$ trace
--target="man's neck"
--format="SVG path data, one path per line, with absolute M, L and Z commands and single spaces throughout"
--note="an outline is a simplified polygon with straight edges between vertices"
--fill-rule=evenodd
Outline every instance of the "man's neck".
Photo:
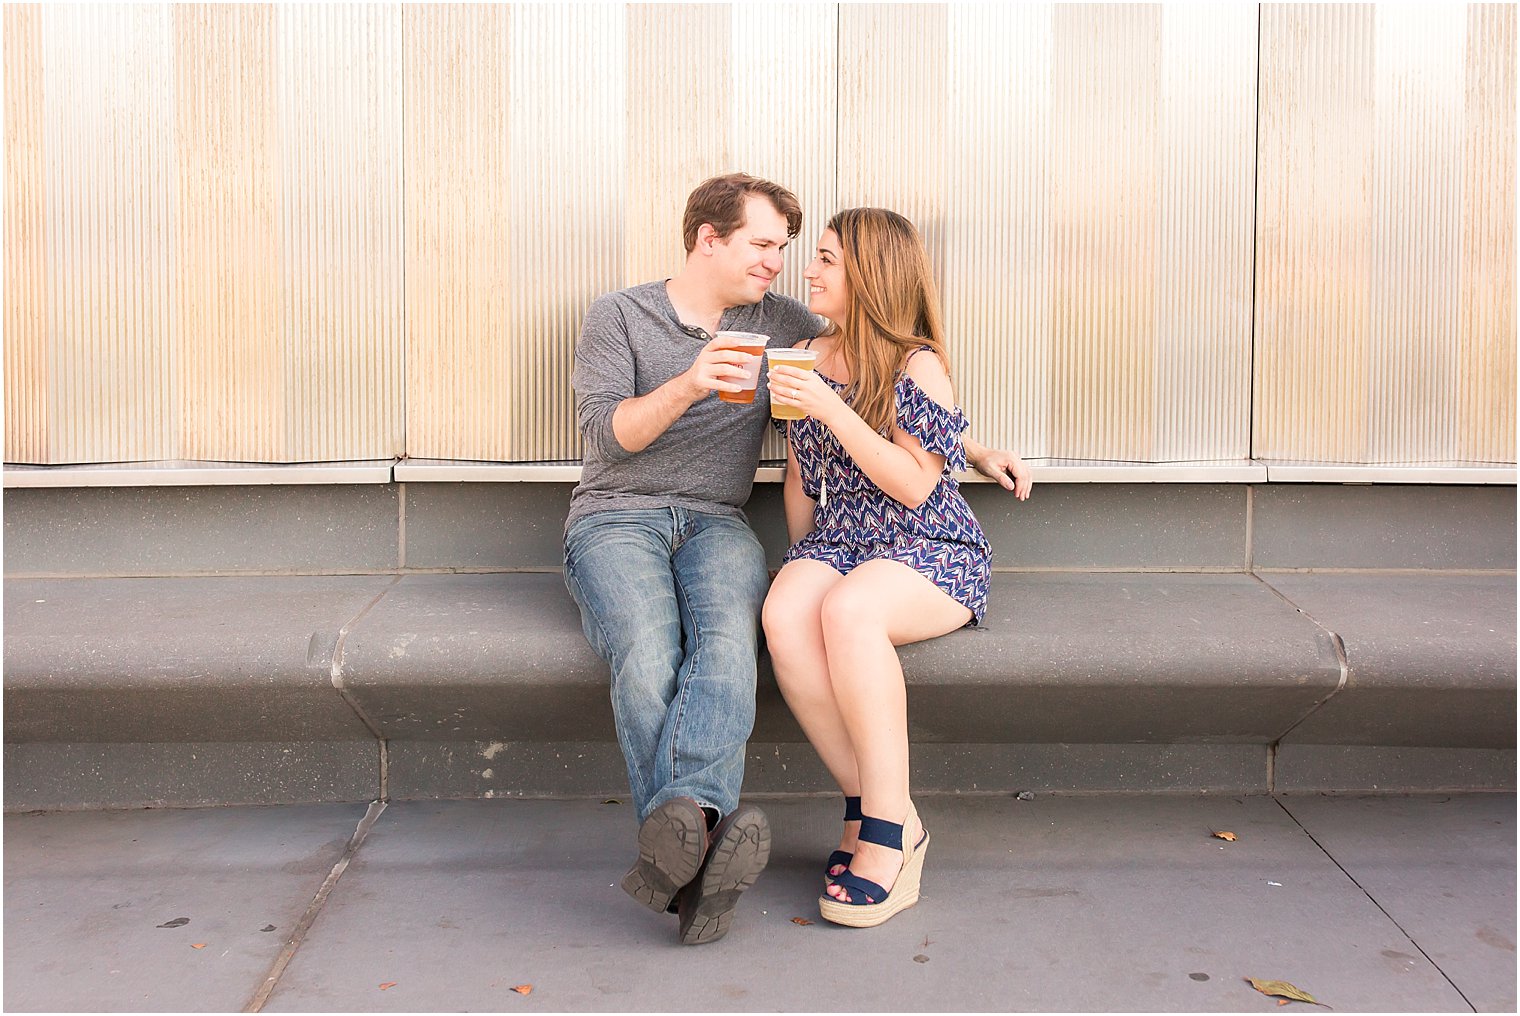
M 685 268 L 666 282 L 667 294 L 678 317 L 682 323 L 703 328 L 710 334 L 717 332 L 723 313 L 728 307 L 708 283 L 689 268 Z

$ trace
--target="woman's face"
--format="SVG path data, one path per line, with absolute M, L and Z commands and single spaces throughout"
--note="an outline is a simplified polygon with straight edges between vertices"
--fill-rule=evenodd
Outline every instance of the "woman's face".
M 837 233 L 826 228 L 819 241 L 815 255 L 803 274 L 809 285 L 808 307 L 813 312 L 838 324 L 844 321 L 849 301 L 849 290 L 842 262 L 842 249 Z

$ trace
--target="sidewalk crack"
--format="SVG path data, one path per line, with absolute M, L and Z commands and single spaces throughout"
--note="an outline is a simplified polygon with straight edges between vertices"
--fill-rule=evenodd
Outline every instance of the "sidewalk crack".
M 367 837 L 371 829 L 387 806 L 386 802 L 378 800 L 369 804 L 342 856 L 331 870 L 292 932 L 284 947 L 272 966 L 262 985 L 242 1010 L 246 1013 L 259 1013 L 277 986 L 287 966 L 304 941 L 309 930 L 324 906 L 332 890 Z
M 1416 951 L 1422 955 L 1459 996 L 1473 1013 L 1478 1011 L 1471 1001 L 1446 972 L 1383 905 L 1371 894 L 1297 818 L 1279 796 L 1273 795 L 1273 800 L 1293 822 L 1325 855 L 1345 876 L 1398 930 Z

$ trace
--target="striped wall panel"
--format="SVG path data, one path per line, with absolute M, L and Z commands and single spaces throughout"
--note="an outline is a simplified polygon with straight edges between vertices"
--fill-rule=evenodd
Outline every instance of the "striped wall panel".
M 569 459 L 580 457 L 571 380 L 574 340 L 586 307 L 597 295 L 622 285 L 624 134 L 615 128 L 623 117 L 626 56 L 622 8 L 610 4 L 578 9 L 544 5 L 512 9 L 507 158 L 500 184 L 509 209 L 505 254 L 509 300 L 507 329 L 501 353 L 510 365 L 502 417 L 485 421 L 490 429 L 480 448 L 493 454 L 477 456 L 472 448 L 457 449 L 450 457 L 485 457 L 508 460 Z
M 281 461 L 285 452 L 287 386 L 283 305 L 285 295 L 282 207 L 283 198 L 276 13 L 271 5 L 173 5 L 174 118 L 179 199 L 176 257 L 179 325 L 183 339 L 178 358 L 182 456 L 190 459 Z
M 3 10 L 4 50 L 5 230 L 4 280 L 5 294 L 4 331 L 5 461 L 39 463 L 49 461 L 47 367 L 50 321 L 47 276 L 47 225 L 45 199 L 42 75 L 43 60 L 42 11 L 41 5 L 8 5 Z
M 892 206 L 917 221 L 940 275 L 958 389 L 980 440 L 1036 456 L 1131 460 L 1244 458 L 1248 453 L 1252 182 L 1256 23 L 1253 10 L 1232 7 L 1108 5 L 951 6 L 842 8 L 840 202 Z
M 1034 456 L 1159 462 L 1255 458 L 1376 464 L 1515 461 L 1515 14 L 1513 5 L 736 5 L 9 5 L 5 11 L 5 460 L 54 463 L 178 458 L 288 462 L 412 456 L 510 461 L 574 460 L 580 454 L 568 377 L 579 318 L 596 294 L 679 270 L 684 197 L 704 176 L 740 168 L 785 183 L 802 197 L 806 220 L 776 290 L 802 298 L 802 271 L 826 217 L 842 206 L 879 203 L 905 212 L 924 233 L 942 285 L 955 379 L 979 440 Z
M 174 279 L 173 275 L 172 134 L 169 20 L 163 7 L 48 5 L 40 14 L 41 164 L 44 174 L 31 211 L 46 220 L 41 232 L 46 332 L 43 421 L 45 461 L 67 463 L 168 458 L 173 448 Z
M 1458 283 L 1459 323 L 1456 369 L 1458 391 L 1455 409 L 1458 420 L 1454 458 L 1472 462 L 1515 462 L 1516 454 L 1515 190 L 1516 186 L 1516 7 L 1512 4 L 1474 4 L 1468 6 L 1463 110 L 1462 114 L 1461 243 Z
M 1513 179 L 1514 175 L 1513 9 L 1455 11 L 1447 5 L 1268 5 L 1263 7 L 1257 258 L 1255 454 L 1262 459 L 1386 464 L 1514 461 Z
M 401 13 L 396 6 L 303 4 L 277 8 L 276 60 L 279 73 L 283 374 L 285 405 L 282 459 L 309 461 L 388 458 L 404 452 L 404 260 L 401 176 Z
M 958 397 L 972 420 L 971 436 L 985 443 L 1033 456 L 1045 454 L 1051 446 L 1049 381 L 1052 370 L 1052 164 L 1052 11 L 1046 4 L 957 7 L 949 17 L 946 133 L 956 140 L 956 157 L 947 161 L 945 228 L 949 238 L 939 264 L 952 371 Z
M 532 6 L 494 8 L 450 7 L 405 8 L 408 411 L 407 451 L 415 457 L 517 461 L 576 459 L 580 454 L 570 379 L 574 343 L 585 307 L 601 292 L 672 275 L 685 261 L 680 220 L 690 188 L 710 175 L 742 168 L 794 188 L 810 213 L 833 204 L 834 10 L 804 5 L 782 8 L 669 5 Z M 811 221 L 776 290 L 796 297 L 817 223 Z M 800 26 L 795 38 L 773 30 L 778 15 Z M 702 60 L 671 60 L 673 41 Z
M 1163 152 L 1160 178 L 1157 352 L 1149 461 L 1244 459 L 1250 451 L 1251 346 L 1254 239 L 1257 9 L 1245 4 L 1165 4 L 1162 10 L 1160 132 Z

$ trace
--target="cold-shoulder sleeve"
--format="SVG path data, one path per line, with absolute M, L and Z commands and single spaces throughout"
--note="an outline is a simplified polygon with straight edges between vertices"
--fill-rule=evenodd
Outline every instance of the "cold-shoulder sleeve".
M 896 388 L 897 410 L 897 426 L 917 439 L 926 450 L 945 457 L 947 469 L 956 472 L 967 469 L 965 451 L 960 437 L 970 426 L 960 407 L 946 408 L 927 395 L 909 375 L 904 373 L 899 376 Z

